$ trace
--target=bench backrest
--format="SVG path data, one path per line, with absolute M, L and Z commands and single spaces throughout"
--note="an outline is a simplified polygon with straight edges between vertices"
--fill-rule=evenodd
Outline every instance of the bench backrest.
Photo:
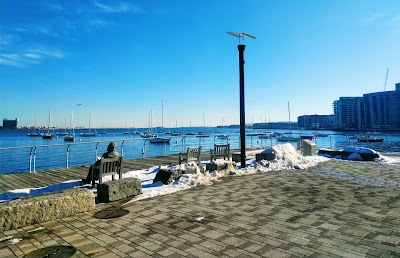
M 99 172 L 100 178 L 107 175 L 112 175 L 119 174 L 121 177 L 122 172 L 123 162 L 123 156 L 121 157 L 113 158 L 109 158 L 101 159 L 100 161 L 99 168 Z
M 202 147 L 200 146 L 198 147 L 189 147 L 187 148 L 186 161 L 187 162 L 193 161 L 200 162 L 201 150 Z
M 229 159 L 230 155 L 230 144 L 214 144 L 213 158 L 215 159 L 219 157 L 223 157 L 225 160 L 225 158 Z

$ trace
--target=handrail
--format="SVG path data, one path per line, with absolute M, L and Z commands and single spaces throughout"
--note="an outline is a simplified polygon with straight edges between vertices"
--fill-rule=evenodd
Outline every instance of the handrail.
M 142 158 L 147 158 L 149 150 L 162 155 L 175 154 L 186 147 L 188 142 L 192 144 L 199 138 L 199 146 L 212 146 L 213 138 L 215 144 L 218 134 L 210 134 L 211 137 L 197 137 L 199 135 L 184 135 L 175 137 L 171 137 L 173 141 L 181 141 L 182 146 L 178 146 L 178 151 L 173 143 L 169 146 L 170 150 L 167 149 L 167 143 L 163 146 L 157 145 L 148 145 L 149 139 L 145 138 L 113 139 L 100 139 L 93 141 L 89 141 L 79 142 L 81 141 L 50 144 L 41 144 L 34 146 L 2 147 L 0 151 L 28 149 L 29 153 L 29 165 L 27 168 L 21 167 L 22 171 L 17 172 L 24 172 L 25 168 L 27 172 L 36 172 L 38 164 L 40 166 L 40 170 L 46 168 L 64 167 L 69 168 L 72 166 L 71 160 L 75 164 L 86 164 L 91 163 L 91 155 L 93 155 L 93 150 L 95 150 L 95 159 L 96 159 L 103 143 L 108 143 L 111 141 L 121 144 L 121 156 L 129 155 L 129 153 L 133 153 L 134 157 L 140 157 L 140 148 L 137 143 L 132 145 L 133 149 L 129 148 L 129 152 L 127 152 L 128 144 L 136 141 L 140 146 L 141 140 L 143 143 L 143 148 L 141 154 Z M 14 169 L 6 166 L 3 173 L 14 172 Z M 232 140 L 232 136 L 236 137 L 239 135 L 228 135 L 225 142 L 229 143 Z M 91 146 L 88 148 L 77 148 L 77 146 L 82 146 L 84 145 Z M 74 155 L 81 152 L 85 152 L 82 157 Z M 24 152 L 18 152 L 21 156 L 23 161 Z M 45 153 L 41 150 L 45 148 L 49 148 Z M 57 147 L 57 151 L 53 152 L 53 147 Z M 47 151 L 51 153 L 51 155 L 44 155 Z M 47 160 L 51 159 L 48 165 L 44 160 Z M 235 144 L 239 144 L 235 137 L 234 143 Z M 20 161 L 15 160 L 15 163 Z M 89 157 L 87 154 L 89 150 Z

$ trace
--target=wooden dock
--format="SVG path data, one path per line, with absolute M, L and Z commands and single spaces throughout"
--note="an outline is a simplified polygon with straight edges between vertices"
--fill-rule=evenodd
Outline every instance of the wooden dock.
M 86 165 L 67 168 L 62 168 L 52 169 L 34 172 L 31 173 L 27 172 L 11 174 L 0 175 L 0 193 L 2 193 L 10 190 L 30 188 L 37 188 L 59 183 L 70 180 L 79 180 L 86 177 L 90 164 Z M 123 172 L 146 169 L 150 168 L 154 166 L 165 165 L 178 164 L 178 154 L 173 155 L 152 157 L 141 159 L 143 158 L 138 159 L 124 160 Z M 202 160 L 209 160 L 209 152 L 204 152 L 202 155 Z

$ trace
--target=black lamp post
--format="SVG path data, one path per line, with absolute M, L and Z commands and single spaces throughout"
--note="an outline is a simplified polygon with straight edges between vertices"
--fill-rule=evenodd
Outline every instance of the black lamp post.
M 241 158 L 241 168 L 245 168 L 246 162 L 245 164 L 246 153 L 245 130 L 245 109 L 244 86 L 244 55 L 245 45 L 240 43 L 240 38 L 244 39 L 244 37 L 248 37 L 254 39 L 256 37 L 246 33 L 244 33 L 226 32 L 231 35 L 239 38 L 238 50 L 239 52 L 239 63 L 240 85 L 240 136 Z

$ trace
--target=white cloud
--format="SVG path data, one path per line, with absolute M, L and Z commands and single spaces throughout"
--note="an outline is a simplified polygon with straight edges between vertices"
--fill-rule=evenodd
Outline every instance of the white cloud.
M 45 59 L 52 58 L 60 59 L 64 58 L 64 54 L 61 50 L 55 49 L 51 49 L 40 48 L 36 49 L 33 49 L 19 53 L 0 53 L 0 65 L 19 67 L 25 67 L 29 65 L 36 64 L 43 62 Z
M 26 53 L 25 56 L 32 59 L 39 59 L 42 57 L 40 55 L 32 53 Z
M 103 29 L 108 28 L 108 27 L 110 23 L 100 19 L 96 19 L 91 21 L 90 20 L 89 26 L 97 29 Z
M 94 5 L 100 10 L 104 12 L 111 13 L 131 12 L 137 12 L 141 10 L 137 7 L 124 2 L 121 2 L 117 5 L 111 6 L 100 3 L 98 1 L 94 1 Z
M 400 20 L 400 14 L 396 16 L 393 20 L 395 22 L 399 22 Z
M 36 49 L 32 49 L 26 52 L 28 52 L 32 54 L 36 54 L 38 55 L 51 57 L 60 59 L 64 58 L 64 52 L 58 49 L 50 49 L 42 48 L 38 48 Z
M 374 13 L 369 16 L 363 19 L 361 19 L 360 23 L 364 25 L 367 25 L 375 23 L 377 21 L 382 18 L 387 14 L 383 13 Z

